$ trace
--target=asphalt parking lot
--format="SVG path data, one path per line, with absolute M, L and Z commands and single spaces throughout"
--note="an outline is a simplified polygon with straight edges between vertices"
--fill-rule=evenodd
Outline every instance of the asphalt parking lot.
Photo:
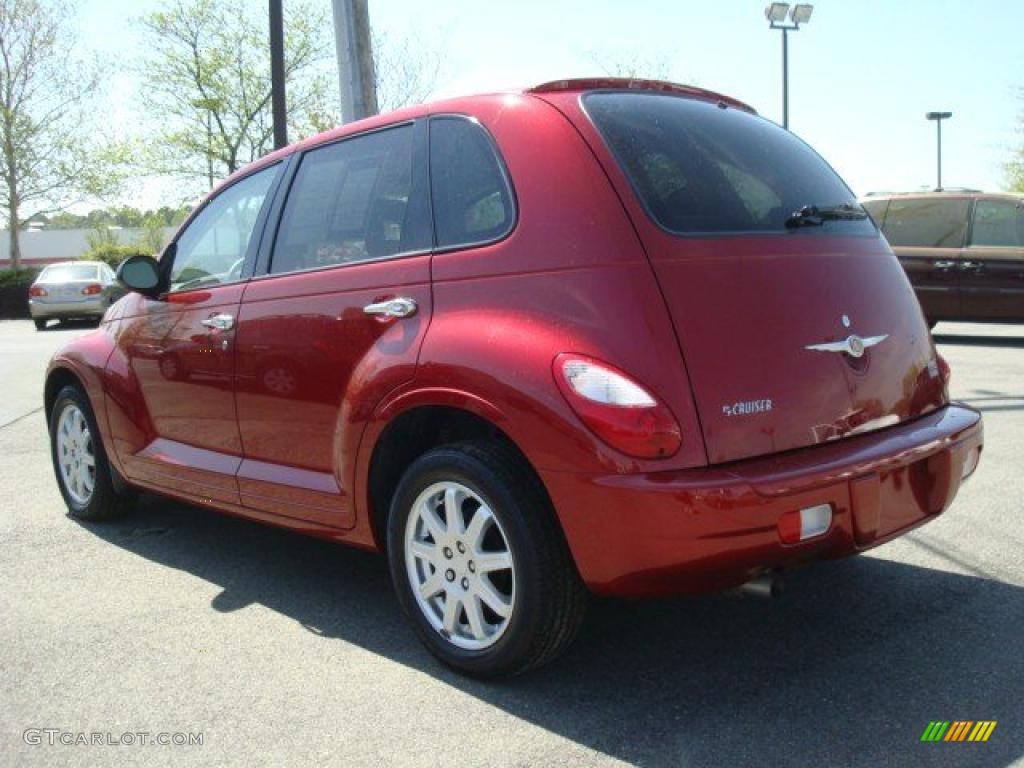
M 595 601 L 577 644 L 553 666 L 512 682 L 486 684 L 463 679 L 435 663 L 408 630 L 392 597 L 383 558 L 146 496 L 135 517 L 111 524 L 85 524 L 68 517 L 52 475 L 41 403 L 42 375 L 51 351 L 88 327 L 36 332 L 28 321 L 0 321 L 0 569 L 0 765 L 449 765 L 470 766 L 642 764 L 687 766 L 792 765 L 1024 765 L 1024 326 L 939 325 L 936 338 L 953 369 L 953 395 L 986 413 L 986 449 L 980 468 L 947 515 L 865 556 L 794 572 L 783 600 L 772 602 L 721 596 L 640 603 Z M 27 745 L 22 734 L 30 728 L 90 733 L 203 733 L 203 745 Z M 920 743 L 923 730 L 933 720 L 998 720 L 988 743 Z

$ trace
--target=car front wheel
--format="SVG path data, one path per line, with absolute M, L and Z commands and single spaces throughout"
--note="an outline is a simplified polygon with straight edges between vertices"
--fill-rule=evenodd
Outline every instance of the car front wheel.
M 98 521 L 120 517 L 131 509 L 135 495 L 129 488 L 118 488 L 99 437 L 94 415 L 87 397 L 81 389 L 70 385 L 63 388 L 58 394 L 50 414 L 50 430 L 52 458 L 58 485 L 71 514 L 81 519 Z
M 554 659 L 573 639 L 584 614 L 586 595 L 545 494 L 518 456 L 503 446 L 468 441 L 432 450 L 413 463 L 403 477 L 393 499 L 388 528 L 388 551 L 392 577 L 400 601 L 422 641 L 443 662 L 464 673 L 484 678 L 519 674 Z

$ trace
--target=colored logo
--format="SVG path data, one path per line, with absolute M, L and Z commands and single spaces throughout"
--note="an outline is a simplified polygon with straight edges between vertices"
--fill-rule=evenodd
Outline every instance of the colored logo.
M 988 741 L 998 721 L 931 721 L 922 735 L 920 741 L 925 742 L 945 741 L 950 742 L 961 742 L 965 741 L 978 742 Z

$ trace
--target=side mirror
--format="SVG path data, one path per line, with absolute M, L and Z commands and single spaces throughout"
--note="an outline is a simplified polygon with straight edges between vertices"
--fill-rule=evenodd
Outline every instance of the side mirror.
M 154 296 L 159 293 L 161 278 L 159 262 L 148 256 L 136 255 L 130 257 L 120 264 L 116 273 L 117 280 L 130 290 L 148 296 Z

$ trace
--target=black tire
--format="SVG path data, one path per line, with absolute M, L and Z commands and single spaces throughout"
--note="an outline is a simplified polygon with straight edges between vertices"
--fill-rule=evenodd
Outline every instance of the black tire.
M 132 489 L 128 488 L 110 465 L 100 438 L 92 408 L 85 393 L 78 386 L 68 385 L 59 391 L 49 416 L 49 425 L 52 461 L 58 486 L 72 516 L 83 520 L 98 521 L 112 520 L 123 516 L 133 510 L 137 493 Z M 59 465 L 57 433 L 62 413 L 71 405 L 77 407 L 87 422 L 95 468 L 94 481 L 92 491 L 84 501 L 76 498 L 66 485 Z
M 47 325 L 47 320 L 42 318 L 37 318 L 33 320 L 35 327 L 37 331 L 42 331 L 46 329 Z
M 460 672 L 474 677 L 487 678 L 517 675 L 547 663 L 562 653 L 575 637 L 586 611 L 587 593 L 577 573 L 561 529 L 539 480 L 512 449 L 493 442 L 462 442 L 434 449 L 416 460 L 405 473 L 393 497 L 388 520 L 388 556 L 392 579 L 399 601 L 423 643 L 441 661 Z M 515 565 L 515 598 L 507 626 L 492 646 L 477 651 L 458 647 L 430 623 L 414 594 L 405 561 L 405 529 L 415 501 L 429 487 L 442 481 L 456 482 L 468 488 L 485 502 L 497 519 Z

